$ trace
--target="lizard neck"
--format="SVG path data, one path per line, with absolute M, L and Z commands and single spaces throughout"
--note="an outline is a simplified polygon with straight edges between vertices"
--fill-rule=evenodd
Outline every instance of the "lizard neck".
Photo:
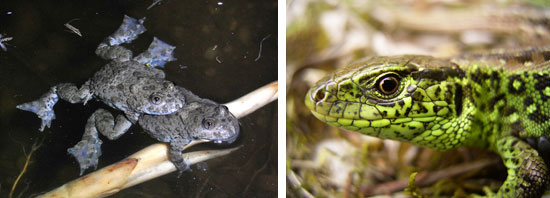
M 470 102 L 473 107 L 471 114 L 471 133 L 470 138 L 466 139 L 464 143 L 468 145 L 493 148 L 498 138 L 510 135 L 516 136 L 521 138 L 534 137 L 538 137 L 549 134 L 550 128 L 550 74 L 546 71 L 526 70 L 508 71 L 502 68 L 475 64 L 468 67 L 466 71 L 467 78 L 463 80 L 464 96 L 464 100 Z
M 475 64 L 467 66 L 466 73 L 466 77 L 462 82 L 464 93 L 464 100 L 471 104 L 471 109 L 469 116 L 471 129 L 469 138 L 464 143 L 469 146 L 486 147 L 492 148 L 497 138 L 503 136 L 503 126 L 508 125 L 508 121 L 503 119 L 503 112 L 508 110 L 510 106 L 507 102 L 509 99 L 506 88 L 502 88 L 504 84 L 507 84 L 506 79 L 506 73 L 500 68 L 488 67 L 484 65 Z

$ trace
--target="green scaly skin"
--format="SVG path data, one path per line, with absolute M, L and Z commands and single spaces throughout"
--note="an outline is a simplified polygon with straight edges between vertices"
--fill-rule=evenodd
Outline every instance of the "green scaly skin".
M 486 197 L 540 197 L 549 181 L 549 173 L 547 165 L 537 150 L 530 146 L 525 140 L 550 135 L 550 51 L 546 49 L 532 49 L 508 54 L 498 53 L 481 56 L 470 56 L 479 59 L 493 59 L 496 64 L 485 61 L 452 61 L 425 56 L 404 56 L 367 58 L 324 78 L 308 91 L 305 102 L 315 117 L 331 125 L 371 136 L 409 142 L 414 144 L 439 150 L 446 150 L 464 146 L 473 146 L 486 148 L 499 154 L 508 170 L 508 176 L 496 194 L 488 193 Z M 395 78 L 397 87 L 395 91 L 383 93 L 381 84 L 386 85 L 386 91 L 394 86 L 384 80 L 389 77 Z M 536 60 L 541 63 L 532 64 Z

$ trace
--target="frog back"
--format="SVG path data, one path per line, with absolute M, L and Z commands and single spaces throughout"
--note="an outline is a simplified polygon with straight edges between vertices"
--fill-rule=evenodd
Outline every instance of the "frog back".
M 112 107 L 128 113 L 141 114 L 164 115 L 173 113 L 182 108 L 185 102 L 183 97 L 177 97 L 178 93 L 173 83 L 164 79 L 164 72 L 153 68 L 150 68 L 133 61 L 125 62 L 112 62 L 108 64 L 95 74 L 90 81 L 90 87 L 96 97 L 103 102 Z

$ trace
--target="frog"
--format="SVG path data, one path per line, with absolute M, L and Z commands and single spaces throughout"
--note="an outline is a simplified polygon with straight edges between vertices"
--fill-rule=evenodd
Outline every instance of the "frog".
M 159 142 L 164 142 L 169 144 L 169 159 L 179 171 L 180 175 L 184 172 L 190 170 L 188 163 L 186 163 L 182 155 L 183 150 L 194 140 L 201 140 L 215 143 L 216 144 L 229 144 L 234 142 L 238 138 L 240 130 L 238 120 L 228 109 L 227 106 L 219 104 L 211 100 L 198 97 L 190 91 L 180 86 L 176 86 L 178 93 L 177 97 L 185 98 L 186 104 L 174 114 L 160 115 L 145 114 L 140 117 L 138 121 L 140 127 L 148 134 Z M 98 137 L 99 131 L 112 127 L 114 123 L 100 118 L 112 116 L 106 109 L 98 109 L 90 118 L 86 124 L 84 134 L 81 141 L 73 147 L 68 149 L 68 153 L 76 159 L 80 167 L 81 175 L 87 169 L 91 167 L 97 168 L 98 158 L 102 155 L 100 147 L 103 142 Z
M 240 131 L 238 120 L 229 110 L 227 106 L 219 104 L 211 100 L 198 97 L 190 91 L 180 86 L 176 86 L 178 93 L 177 97 L 185 98 L 186 103 L 183 108 L 179 109 L 176 113 L 164 115 L 143 114 L 138 121 L 140 127 L 148 134 L 159 142 L 164 142 L 169 144 L 169 159 L 179 171 L 180 175 L 184 172 L 190 170 L 188 163 L 186 163 L 182 155 L 183 150 L 194 140 L 201 140 L 215 143 L 216 144 L 229 144 L 234 142 L 238 138 Z M 103 130 L 113 127 L 113 122 L 102 118 L 112 116 L 106 109 L 98 109 L 90 118 L 86 124 L 85 131 L 81 141 L 73 147 L 68 149 L 69 154 L 73 156 L 78 162 L 80 167 L 80 176 L 87 169 L 91 167 L 97 168 L 98 160 L 102 153 L 100 147 L 103 142 L 99 138 L 98 129 Z
M 240 131 L 238 119 L 230 112 L 227 106 L 219 104 L 211 100 L 198 97 L 188 90 L 178 86 L 179 93 L 188 101 L 184 107 L 174 114 L 164 115 L 144 115 L 139 120 L 139 125 L 153 138 L 161 142 L 169 143 L 169 159 L 181 173 L 191 169 L 182 156 L 183 150 L 194 140 L 204 140 L 218 144 L 230 144 L 236 141 Z
M 39 131 L 43 131 L 45 127 L 50 127 L 55 115 L 53 107 L 60 98 L 71 103 L 85 103 L 94 98 L 101 101 L 109 106 L 124 112 L 125 116 L 116 119 L 121 121 L 135 123 L 141 114 L 165 115 L 173 113 L 182 108 L 185 101 L 175 96 L 177 91 L 173 83 L 165 79 L 165 73 L 161 70 L 153 67 L 162 67 L 166 62 L 175 60 L 172 53 L 175 48 L 155 37 L 148 50 L 132 59 L 132 52 L 119 44 L 130 43 L 146 30 L 143 24 L 145 18 L 138 20 L 125 15 L 122 25 L 110 36 L 100 43 L 96 50 L 96 54 L 104 59 L 113 60 L 103 67 L 79 88 L 73 83 L 63 83 L 53 86 L 37 100 L 15 106 L 19 109 L 34 112 L 42 121 Z
M 98 131 L 109 139 L 114 140 L 122 135 L 145 114 L 154 115 L 165 115 L 172 114 L 184 107 L 186 97 L 181 97 L 174 83 L 165 79 L 165 74 L 161 69 L 167 62 L 176 60 L 173 54 L 175 47 L 164 42 L 155 37 L 147 50 L 137 56 L 133 57 L 132 51 L 120 45 L 130 43 L 147 30 L 144 25 L 145 18 L 137 19 L 125 15 L 122 23 L 117 30 L 98 45 L 95 52 L 98 56 L 111 62 L 105 65 L 79 88 L 73 83 L 61 83 L 52 87 L 37 100 L 18 105 L 15 108 L 36 113 L 42 122 L 39 131 L 43 131 L 46 127 L 50 128 L 52 120 L 55 119 L 54 105 L 61 99 L 71 103 L 86 103 L 93 99 L 100 101 L 113 108 L 124 112 L 115 118 L 112 114 L 103 109 L 96 110 L 88 119 L 82 140 L 73 147 L 68 149 L 69 153 L 75 156 L 81 167 L 81 173 L 90 166 L 97 166 L 97 159 L 101 154 L 100 146 L 102 140 L 86 137 L 94 134 L 87 131 Z

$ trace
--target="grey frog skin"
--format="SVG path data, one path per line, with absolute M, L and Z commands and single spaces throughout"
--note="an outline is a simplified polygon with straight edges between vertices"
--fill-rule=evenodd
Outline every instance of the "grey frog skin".
M 239 126 L 237 118 L 229 112 L 227 107 L 219 104 L 207 99 L 203 99 L 198 97 L 189 91 L 181 87 L 177 87 L 180 92 L 185 98 L 187 102 L 185 106 L 175 114 L 165 115 L 161 116 L 157 115 L 143 115 L 139 120 L 140 126 L 151 136 L 161 142 L 166 142 L 170 144 L 170 161 L 179 169 L 180 173 L 189 169 L 189 166 L 182 157 L 182 152 L 185 146 L 189 144 L 192 140 L 205 140 L 212 141 L 216 143 L 220 143 L 224 142 L 231 143 L 235 141 L 239 134 Z
M 62 83 L 54 86 L 37 100 L 19 105 L 16 108 L 36 113 L 42 121 L 39 131 L 43 131 L 46 126 L 50 127 L 52 121 L 55 117 L 53 107 L 59 99 L 74 103 L 85 103 L 91 99 L 99 100 L 115 109 L 122 111 L 125 115 L 118 115 L 115 120 L 112 114 L 103 109 L 99 109 L 91 115 L 88 120 L 82 140 L 76 145 L 68 150 L 79 162 L 82 174 L 88 167 L 97 165 L 97 160 L 101 153 L 99 148 L 102 142 L 97 137 L 98 131 L 113 141 L 126 132 L 132 124 L 137 122 L 141 116 L 146 114 L 155 115 L 165 115 L 172 114 L 181 109 L 185 103 L 185 98 L 180 96 L 173 83 L 165 79 L 165 73 L 161 70 L 153 67 L 163 67 L 166 62 L 175 60 L 172 54 L 175 48 L 155 38 L 147 50 L 134 58 L 131 51 L 119 45 L 125 43 L 130 43 L 146 30 L 143 25 L 144 19 L 139 20 L 125 16 L 122 24 L 114 33 L 106 38 L 96 49 L 96 54 L 102 58 L 112 61 L 103 67 L 79 88 L 74 83 Z

